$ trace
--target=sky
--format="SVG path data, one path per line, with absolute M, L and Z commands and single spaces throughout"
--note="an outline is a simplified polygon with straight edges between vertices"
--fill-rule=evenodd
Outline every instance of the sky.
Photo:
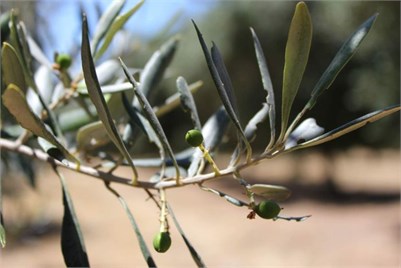
M 81 6 L 87 15 L 90 29 L 94 29 L 98 18 L 97 15 L 96 6 L 100 7 L 101 10 L 105 10 L 111 1 L 100 0 L 82 1 L 77 1 L 46 0 L 38 2 L 38 8 L 41 19 L 50 24 L 50 29 L 43 27 L 39 30 L 40 38 L 44 41 L 43 48 L 48 56 L 51 58 L 55 49 L 59 52 L 69 53 L 74 43 L 80 42 L 81 24 Z M 163 29 L 163 28 L 176 14 L 180 13 L 181 17 L 177 24 L 183 23 L 183 21 L 189 21 L 190 18 L 195 18 L 209 11 L 215 5 L 215 1 L 207 0 L 147 0 L 139 10 L 130 19 L 126 24 L 125 28 L 135 35 L 139 35 L 144 38 L 149 37 Z M 139 1 L 135 0 L 127 0 L 122 11 L 122 13 L 134 6 Z

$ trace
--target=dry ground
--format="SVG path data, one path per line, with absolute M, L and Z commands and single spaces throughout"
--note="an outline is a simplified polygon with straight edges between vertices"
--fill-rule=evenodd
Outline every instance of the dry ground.
M 289 187 L 294 191 L 292 198 L 281 204 L 285 209 L 282 214 L 295 216 L 312 214 L 311 218 L 303 222 L 269 221 L 260 219 L 250 220 L 245 217 L 249 210 L 233 206 L 216 196 L 192 186 L 168 191 L 168 198 L 186 233 L 209 267 L 393 267 L 400 267 L 400 180 L 401 172 L 399 151 L 381 151 L 376 153 L 360 148 L 333 155 L 329 159 L 313 152 L 292 157 L 283 157 L 260 165 L 242 174 L 253 182 L 280 183 Z M 59 182 L 50 170 L 42 167 L 42 175 L 38 183 L 38 189 L 36 193 L 25 187 L 24 194 L 5 198 L 4 211 L 6 223 L 14 229 L 23 229 L 23 225 L 30 222 L 43 226 L 17 240 L 10 238 L 8 245 L 1 253 L 1 267 L 9 268 L 18 267 L 64 267 L 59 244 L 59 226 L 62 216 L 61 192 Z M 65 171 L 85 238 L 90 262 L 93 267 L 145 267 L 135 236 L 128 220 L 115 197 L 107 191 L 100 181 Z M 146 195 L 140 190 L 115 186 L 127 200 L 148 242 L 158 230 L 158 212 L 153 203 L 146 200 Z M 167 253 L 159 254 L 151 250 L 156 262 L 160 267 L 194 267 L 192 260 L 176 230 L 172 228 L 173 245 Z M 214 182 L 210 184 L 238 197 L 242 196 L 235 183 L 224 183 Z M 25 185 L 20 177 L 14 177 L 15 182 Z

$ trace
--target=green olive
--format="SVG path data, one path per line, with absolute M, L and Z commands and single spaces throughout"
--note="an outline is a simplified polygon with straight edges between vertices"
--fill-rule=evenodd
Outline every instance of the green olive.
M 166 252 L 170 247 L 172 242 L 171 239 L 169 232 L 160 232 L 154 237 L 153 242 L 153 244 L 154 248 L 157 252 L 162 253 Z
M 194 147 L 197 147 L 201 145 L 203 141 L 203 137 L 201 132 L 199 130 L 193 129 L 187 132 L 185 136 L 185 139 L 187 143 Z
M 62 69 L 66 69 L 70 67 L 72 63 L 72 59 L 70 55 L 66 54 L 58 54 L 56 59 L 56 63 L 59 64 L 61 70 Z
M 275 202 L 271 200 L 261 201 L 255 208 L 254 211 L 261 217 L 265 219 L 272 219 L 276 217 L 277 217 L 281 210 L 280 206 Z

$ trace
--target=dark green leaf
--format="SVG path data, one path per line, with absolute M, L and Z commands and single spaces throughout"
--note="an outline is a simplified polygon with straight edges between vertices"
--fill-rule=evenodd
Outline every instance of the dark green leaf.
M 112 188 L 106 182 L 106 185 L 107 189 L 117 197 L 119 201 L 127 215 L 129 219 L 137 237 L 140 248 L 144 258 L 149 268 L 150 267 L 156 267 L 156 265 L 147 246 L 134 217 L 129 208 L 125 200 Z
M 195 249 L 186 236 L 177 219 L 170 205 L 168 204 L 167 203 L 169 214 L 172 218 L 177 229 L 181 235 L 192 257 L 194 261 L 198 267 L 206 267 L 206 266 L 198 252 Z
M 268 108 L 270 123 L 270 140 L 269 145 L 266 147 L 269 148 L 274 144 L 276 132 L 275 126 L 276 114 L 275 100 L 274 96 L 274 92 L 269 72 L 265 57 L 259 40 L 254 30 L 251 27 L 251 32 L 253 37 L 255 50 L 256 55 L 261 76 L 262 80 L 263 86 L 267 93 L 266 101 Z M 246 135 L 246 129 L 245 132 Z
M 286 131 L 290 114 L 291 108 L 301 82 L 306 66 L 308 60 L 312 37 L 312 24 L 308 8 L 304 2 L 299 2 L 296 6 L 296 8 L 290 27 L 285 53 L 285 61 L 283 77 L 282 98 L 282 109 L 281 132 L 279 140 L 283 138 Z
M 366 125 L 389 115 L 393 113 L 397 112 L 401 109 L 399 105 L 398 105 L 376 111 L 365 115 L 349 122 L 335 129 L 315 138 L 300 144 L 288 150 L 291 151 L 296 149 L 300 149 L 318 145 L 332 140 L 344 135 L 350 132 L 360 128 Z
M 94 63 L 92 58 L 90 46 L 88 36 L 88 30 L 87 19 L 85 15 L 83 17 L 82 44 L 81 52 L 82 60 L 82 64 L 85 81 L 88 89 L 89 95 L 92 101 L 95 106 L 98 113 L 99 118 L 103 123 L 105 127 L 110 138 L 120 152 L 126 159 L 130 165 L 132 169 L 133 173 L 133 178 L 132 183 L 136 184 L 138 175 L 135 167 L 127 149 L 124 144 L 118 132 L 106 103 L 106 102 L 100 88 L 95 69 Z
M 125 74 L 130 83 L 134 86 L 135 95 L 138 99 L 142 107 L 145 116 L 149 122 L 158 138 L 160 141 L 165 152 L 161 152 L 161 155 L 164 155 L 166 151 L 173 162 L 176 169 L 176 175 L 177 183 L 179 182 L 180 176 L 179 167 L 176 161 L 174 154 L 165 134 L 163 129 L 152 108 L 148 101 L 142 92 L 139 85 L 135 80 L 133 76 L 130 75 L 128 70 L 126 66 L 120 58 L 121 64 L 123 68 Z
M 67 267 L 89 267 L 89 262 L 83 238 L 82 234 L 76 214 L 74 208 L 73 203 L 68 190 L 64 177 L 58 171 L 55 167 L 54 169 L 59 177 L 62 185 L 63 196 L 64 214 L 62 223 L 61 238 L 61 243 L 62 251 L 65 263 Z
M 236 109 L 233 105 L 234 101 L 233 97 L 232 86 L 230 89 L 230 84 L 227 71 L 225 69 L 220 53 L 214 44 L 211 50 L 212 56 L 209 52 L 206 44 L 200 31 L 194 21 L 192 21 L 193 23 L 202 49 L 211 75 L 216 87 L 223 105 L 237 130 L 238 135 L 241 137 L 242 141 L 245 145 L 247 150 L 247 162 L 250 161 L 252 154 L 252 150 L 246 138 L 239 121 L 237 116 Z M 223 75 L 224 79 L 228 85 L 226 88 L 219 74 Z M 217 67 L 221 68 L 218 71 Z M 241 142 L 239 146 L 242 146 Z
M 373 25 L 378 15 L 376 14 L 372 16 L 361 25 L 344 43 L 315 86 L 312 92 L 311 97 L 307 105 L 307 109 L 311 109 L 314 105 L 318 97 L 322 94 L 324 90 L 328 89 L 335 79 L 341 70 L 347 63 L 354 54 L 359 46 L 362 42 L 369 31 Z
M 176 82 L 178 91 L 180 94 L 180 98 L 182 106 L 184 110 L 185 111 L 190 113 L 193 125 L 196 129 L 201 130 L 201 123 L 198 114 L 195 102 L 187 84 L 186 80 L 182 77 L 178 77 L 177 81 Z

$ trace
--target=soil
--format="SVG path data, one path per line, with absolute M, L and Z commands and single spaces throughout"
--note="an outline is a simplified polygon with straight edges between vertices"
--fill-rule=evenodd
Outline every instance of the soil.
M 248 209 L 234 206 L 217 196 L 193 186 L 169 190 L 166 196 L 189 239 L 209 267 L 282 267 L 286 266 L 309 267 L 400 267 L 401 240 L 400 235 L 401 220 L 400 213 L 400 152 L 391 150 L 371 151 L 361 147 L 326 157 L 316 152 L 283 157 L 263 163 L 241 174 L 251 182 L 279 184 L 289 187 L 293 192 L 291 199 L 279 204 L 284 208 L 282 215 L 294 216 L 313 215 L 302 222 L 278 220 L 247 219 Z M 5 195 L 4 206 L 5 222 L 9 237 L 7 247 L 1 250 L 1 267 L 9 268 L 20 267 L 63 267 L 64 263 L 60 248 L 60 227 L 63 211 L 59 181 L 50 169 L 41 165 L 36 192 L 29 188 L 21 176 L 13 176 L 6 180 L 5 187 L 11 194 Z M 117 199 L 106 189 L 101 181 L 64 170 L 84 236 L 91 267 L 146 267 L 131 225 Z M 149 245 L 159 228 L 157 208 L 142 190 L 115 185 L 115 189 L 126 199 Z M 196 267 L 182 240 L 173 225 L 170 232 L 174 243 L 167 253 L 159 254 L 152 249 L 152 254 L 158 267 Z M 236 182 L 226 178 L 207 185 L 246 200 Z M 149 171 L 140 170 L 141 176 L 152 175 Z M 117 170 L 119 174 L 129 174 L 129 170 Z

